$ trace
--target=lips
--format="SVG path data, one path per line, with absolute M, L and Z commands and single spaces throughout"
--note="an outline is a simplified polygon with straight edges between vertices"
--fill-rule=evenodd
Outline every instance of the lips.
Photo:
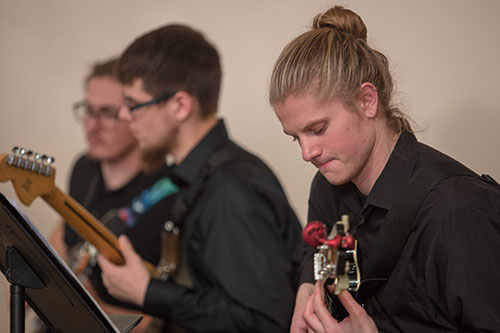
M 316 167 L 316 168 L 320 169 L 324 168 L 329 165 L 332 160 L 327 160 L 329 161 L 321 162 L 313 162 L 313 163 Z
M 87 136 L 87 140 L 89 144 L 97 144 L 101 142 L 100 138 L 98 136 L 92 135 L 91 136 Z

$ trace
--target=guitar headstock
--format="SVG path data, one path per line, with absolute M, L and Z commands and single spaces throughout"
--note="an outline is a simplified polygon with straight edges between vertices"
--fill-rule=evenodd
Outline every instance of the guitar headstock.
M 356 291 L 359 287 L 360 283 L 360 276 L 357 263 L 356 250 L 356 242 L 353 236 L 349 232 L 349 219 L 347 215 L 343 215 L 341 220 L 336 222 L 331 232 L 327 236 L 327 227 L 320 221 L 310 221 L 303 230 L 302 235 L 305 242 L 309 245 L 317 248 L 318 251 L 314 254 L 314 276 L 315 280 L 322 280 L 333 279 L 335 286 L 335 294 L 339 294 L 344 290 Z
M 37 197 L 51 192 L 55 187 L 54 181 L 55 175 L 55 169 L 52 165 L 54 158 L 27 150 L 23 148 L 14 147 L 9 154 L 4 153 L 0 155 L 0 182 L 12 181 L 13 186 L 20 201 L 26 205 L 30 205 L 33 200 Z

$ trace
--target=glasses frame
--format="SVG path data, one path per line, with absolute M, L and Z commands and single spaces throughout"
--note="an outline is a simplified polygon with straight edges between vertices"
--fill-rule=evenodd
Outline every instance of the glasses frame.
M 106 116 L 101 113 L 103 112 L 92 110 L 94 109 L 90 108 L 91 112 L 84 111 L 86 112 L 83 113 L 92 118 L 98 119 L 103 120 L 101 119 L 106 119 L 110 120 L 115 121 L 119 119 L 119 108 L 116 109 L 116 114 L 112 117 Z M 81 100 L 74 103 L 73 104 L 72 108 L 73 114 L 75 118 L 78 122 L 82 122 L 83 120 L 83 115 L 79 110 L 83 107 L 85 107 L 89 108 L 88 104 L 85 100 Z
M 137 104 L 133 106 L 128 106 L 125 102 L 124 104 L 128 109 L 131 113 L 141 108 L 151 105 L 158 104 L 158 103 L 166 101 L 173 97 L 178 91 L 173 91 L 169 93 L 159 97 L 153 98 L 152 100 L 142 103 Z

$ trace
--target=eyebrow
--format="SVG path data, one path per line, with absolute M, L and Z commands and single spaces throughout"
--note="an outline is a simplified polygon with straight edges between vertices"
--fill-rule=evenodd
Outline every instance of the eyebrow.
M 130 96 L 123 94 L 122 97 L 123 101 L 131 104 L 137 104 L 140 102 L 138 102 L 133 98 Z
M 325 117 L 320 119 L 317 119 L 309 121 L 299 132 L 306 132 L 315 126 L 326 121 Z M 283 131 L 286 135 L 292 136 L 296 136 L 295 135 L 288 133 L 284 128 Z
M 115 109 L 120 107 L 120 105 L 108 104 L 98 105 L 98 109 L 105 109 L 103 108 Z M 96 105 L 94 103 L 90 103 L 88 100 L 84 100 L 85 104 L 89 107 L 93 109 L 96 109 Z

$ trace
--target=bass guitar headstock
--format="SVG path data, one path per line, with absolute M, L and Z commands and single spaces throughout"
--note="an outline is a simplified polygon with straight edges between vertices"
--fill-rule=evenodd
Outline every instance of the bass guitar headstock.
M 14 147 L 9 154 L 4 153 L 0 155 L 0 182 L 11 181 L 18 197 L 20 201 L 26 205 L 30 205 L 36 197 L 49 193 L 55 188 L 54 180 L 55 176 L 55 169 L 52 165 L 54 158 L 27 150 L 19 147 Z
M 360 282 L 360 275 L 357 262 L 356 251 L 357 242 L 349 232 L 349 219 L 347 215 L 343 215 L 341 220 L 336 222 L 329 235 L 327 232 L 327 228 L 325 224 L 319 221 L 312 221 L 307 224 L 302 232 L 303 240 L 310 246 L 316 247 L 318 251 L 314 255 L 314 276 L 315 280 L 323 280 L 332 279 L 335 286 L 335 294 L 338 295 L 344 290 L 355 291 L 359 288 Z

